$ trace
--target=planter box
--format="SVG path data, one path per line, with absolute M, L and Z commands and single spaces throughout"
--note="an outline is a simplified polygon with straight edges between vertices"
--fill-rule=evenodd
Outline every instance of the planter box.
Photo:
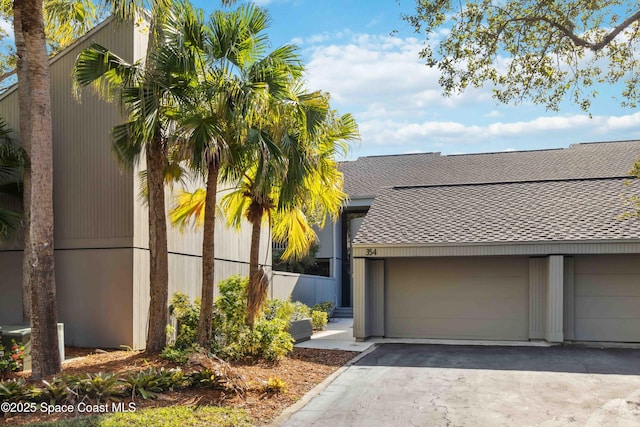
M 296 343 L 302 342 L 310 339 L 313 333 L 312 326 L 312 321 L 309 317 L 301 320 L 290 321 L 289 328 L 289 332 L 292 336 Z

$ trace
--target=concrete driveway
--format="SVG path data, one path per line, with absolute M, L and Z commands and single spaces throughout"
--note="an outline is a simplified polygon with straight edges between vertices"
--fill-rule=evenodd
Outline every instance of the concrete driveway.
M 377 349 L 349 367 L 303 408 L 291 416 L 284 426 L 553 426 L 577 425 L 600 426 L 640 425 L 640 349 L 606 349 L 565 346 L 545 348 L 533 347 L 503 347 L 384 344 Z

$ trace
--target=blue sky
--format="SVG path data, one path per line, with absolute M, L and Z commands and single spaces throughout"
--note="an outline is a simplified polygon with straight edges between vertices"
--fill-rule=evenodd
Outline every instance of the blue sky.
M 640 112 L 620 107 L 606 86 L 599 89 L 600 95 L 591 111 L 592 118 L 567 101 L 558 114 L 530 104 L 515 106 L 498 104 L 490 95 L 490 88 L 470 90 L 459 96 L 444 98 L 437 83 L 438 72 L 423 65 L 417 54 L 424 40 L 411 31 L 401 18 L 402 13 L 411 13 L 414 0 L 262 0 L 257 2 L 269 11 L 272 21 L 269 34 L 274 46 L 293 42 L 300 47 L 307 65 L 307 80 L 309 88 L 327 90 L 332 96 L 332 103 L 340 112 L 353 114 L 359 125 L 363 141 L 354 145 L 349 157 L 434 151 L 450 154 L 565 147 L 573 143 L 635 139 L 640 136 Z M 219 2 L 195 1 L 196 5 L 209 11 Z M 393 29 L 399 32 L 391 36 Z

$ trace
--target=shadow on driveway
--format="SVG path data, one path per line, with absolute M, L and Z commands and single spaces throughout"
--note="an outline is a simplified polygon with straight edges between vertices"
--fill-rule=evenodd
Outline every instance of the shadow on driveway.
M 640 375 L 640 349 L 631 349 L 609 348 L 605 349 L 566 345 L 553 347 L 468 346 L 409 344 L 382 344 L 378 349 L 357 362 L 355 366 L 380 366 L 499 370 L 605 374 Z

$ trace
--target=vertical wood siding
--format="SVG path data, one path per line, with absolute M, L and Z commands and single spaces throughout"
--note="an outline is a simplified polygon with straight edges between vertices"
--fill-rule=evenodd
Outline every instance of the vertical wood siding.
M 564 269 L 563 255 L 550 255 L 548 258 L 548 274 L 546 296 L 546 328 L 545 339 L 550 342 L 563 342 L 563 295 L 564 289 L 563 285 Z
M 575 336 L 575 293 L 574 284 L 575 280 L 574 265 L 574 257 L 565 257 L 564 262 L 564 293 L 563 297 L 564 311 L 564 339 L 569 340 L 573 340 Z
M 544 339 L 545 331 L 546 301 L 547 262 L 547 258 L 529 258 L 529 339 Z
M 366 270 L 366 260 L 363 258 L 353 258 L 353 303 L 354 323 L 353 328 L 354 332 L 354 336 L 357 340 L 361 340 L 365 339 L 369 336 L 367 320 L 368 315 L 367 311 Z
M 368 279 L 367 289 L 370 294 L 368 312 L 369 310 L 368 319 L 370 323 L 370 335 L 381 337 L 385 335 L 385 327 L 384 323 L 385 317 L 384 307 L 385 277 L 385 260 L 368 260 L 369 271 L 367 275 Z
M 131 172 L 124 171 L 118 164 L 111 151 L 111 128 L 122 121 L 118 105 L 101 100 L 92 88 L 86 88 L 81 91 L 81 101 L 74 99 L 71 73 L 77 56 L 84 48 L 96 42 L 112 50 L 128 61 L 133 59 L 133 37 L 132 24 L 111 22 L 104 25 L 75 45 L 56 57 L 51 66 L 51 83 L 54 154 L 54 206 L 56 247 L 94 247 L 121 246 L 124 239 L 130 243 L 133 233 L 132 208 L 132 179 Z

